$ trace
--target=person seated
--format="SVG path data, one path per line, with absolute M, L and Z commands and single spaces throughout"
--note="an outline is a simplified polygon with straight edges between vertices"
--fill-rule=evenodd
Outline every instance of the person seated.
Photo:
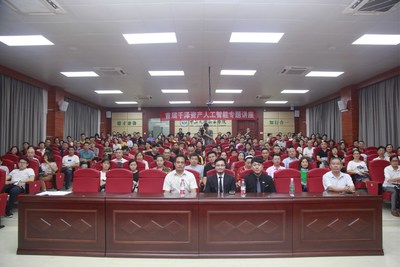
M 238 188 L 240 185 L 241 174 L 246 171 L 251 169 L 252 167 L 252 159 L 255 158 L 251 155 L 247 155 L 244 160 L 245 160 L 245 162 L 244 166 L 236 170 L 236 175 L 235 179 L 237 183 Z
M 124 158 L 123 159 L 123 154 L 122 149 L 117 149 L 115 154 L 115 158 L 112 161 L 117 163 L 118 164 L 118 168 L 122 168 L 123 164 L 124 163 L 128 161 Z
M 7 176 L 9 172 L 9 168 L 8 167 L 3 165 L 3 159 L 4 158 L 0 157 L 0 169 L 5 171 L 5 175 Z
M 273 178 L 274 178 L 274 173 L 279 170 L 284 169 L 286 168 L 280 165 L 282 160 L 278 154 L 274 154 L 272 159 L 273 165 L 266 169 L 267 174 Z
M 34 156 L 36 155 L 35 152 L 35 148 L 34 150 L 33 146 L 31 146 L 27 149 L 26 158 L 29 160 L 27 161 L 33 160 L 40 164 L 40 162 L 38 158 Z
M 197 188 L 197 183 L 194 174 L 184 169 L 185 163 L 185 157 L 182 155 L 177 155 L 174 164 L 176 169 L 167 174 L 164 180 L 163 187 L 164 193 L 180 193 L 180 186 L 183 181 L 185 191 L 185 194 L 190 193 L 196 193 Z
M 4 188 L 4 192 L 9 194 L 9 198 L 6 207 L 6 217 L 11 218 L 13 215 L 12 211 L 13 207 L 18 195 L 25 192 L 25 188 L 26 182 L 34 181 L 35 174 L 33 169 L 28 167 L 29 161 L 27 158 L 21 157 L 18 162 L 18 168 L 11 171 L 6 177 L 6 184 Z
M 83 146 L 83 149 L 81 149 L 78 151 L 80 154 L 80 165 L 82 168 L 86 168 L 90 167 L 90 163 L 93 159 L 94 158 L 94 154 L 92 150 L 88 149 L 90 148 L 90 146 L 88 142 L 85 142 Z
M 152 169 L 160 170 L 166 173 L 168 173 L 172 170 L 170 168 L 164 165 L 165 162 L 163 157 L 162 155 L 158 155 L 156 158 L 156 167 L 155 167 Z
M 385 156 L 386 148 L 383 146 L 379 146 L 377 149 L 377 151 L 378 157 L 377 157 L 372 160 L 385 160 L 389 161 L 389 157 Z
M 36 151 L 40 153 L 41 155 L 42 156 L 43 156 L 46 150 L 46 148 L 45 143 L 41 141 L 38 145 L 39 147 Z
M 222 158 L 217 158 L 215 161 L 215 167 L 216 173 L 212 175 L 207 177 L 207 182 L 204 191 L 206 193 L 217 193 L 222 194 L 224 193 L 235 192 L 236 188 L 235 182 L 235 178 L 229 174 L 225 173 L 226 165 L 226 161 Z
M 111 164 L 109 159 L 104 159 L 101 163 L 100 180 L 100 191 L 104 191 L 105 189 L 107 176 L 107 172 L 110 170 Z
M 356 149 L 354 150 L 353 151 L 353 160 L 348 163 L 347 168 L 347 173 L 350 175 L 354 175 L 356 182 L 365 182 L 370 180 L 368 172 L 368 168 L 365 162 L 360 159 L 360 152 Z
M 272 177 L 263 172 L 262 173 L 263 167 L 263 160 L 260 158 L 253 158 L 251 162 L 251 167 L 253 171 L 253 172 L 249 174 L 244 177 L 246 186 L 246 192 L 262 193 L 263 192 L 276 192 L 275 186 Z
M 209 151 L 207 155 L 208 163 L 205 165 L 203 173 L 203 176 L 200 182 L 202 188 L 206 185 L 207 179 L 207 177 L 206 176 L 208 171 L 214 169 L 215 167 L 215 161 L 217 157 L 217 153 L 213 151 Z
M 133 175 L 133 187 L 132 191 L 134 191 L 138 186 L 139 176 L 139 172 L 137 168 L 137 161 L 135 159 L 131 159 L 128 163 L 129 170 L 132 171 Z
M 41 183 L 41 187 L 42 191 L 46 191 L 46 181 L 53 181 L 53 185 L 55 183 L 54 176 L 54 175 L 58 170 L 57 164 L 54 161 L 53 155 L 51 153 L 47 152 L 46 152 L 43 157 L 43 163 L 41 163 L 40 168 L 39 179 Z M 56 188 L 56 186 L 53 187 Z
M 308 140 L 307 143 L 307 148 L 306 146 L 303 150 L 303 155 L 304 157 L 308 157 L 311 162 L 313 159 L 313 155 L 314 151 L 313 142 L 312 140 Z
M 20 152 L 18 146 L 12 146 L 9 150 L 7 154 L 10 154 L 20 157 Z
M 123 156 L 129 159 L 130 161 L 130 159 L 134 159 L 136 157 L 130 153 L 130 150 L 128 146 L 124 146 L 122 147 L 123 155 Z
M 149 165 L 147 161 L 144 159 L 144 155 L 143 152 L 139 151 L 138 151 L 135 156 L 135 160 L 139 162 L 143 162 L 145 165 L 145 169 L 149 169 Z
M 63 166 L 61 171 L 65 174 L 64 184 L 64 188 L 67 190 L 71 187 L 71 183 L 74 169 L 78 167 L 79 167 L 79 157 L 75 154 L 75 150 L 73 146 L 70 146 L 68 150 L 68 155 L 64 156 L 62 159 L 62 166 Z
M 269 154 L 269 149 L 267 148 L 262 148 L 261 152 L 262 158 L 264 162 L 272 159 Z
M 281 154 L 282 156 L 282 150 L 280 146 L 278 145 L 274 145 L 273 148 L 273 154 L 276 154 L 280 156 Z
M 283 160 L 283 162 L 285 166 L 285 168 L 289 168 L 289 163 L 293 162 L 294 161 L 298 160 L 298 158 L 296 156 L 296 150 L 292 147 L 291 146 L 288 150 L 288 157 Z
M 156 160 L 156 159 L 159 154 L 159 144 L 154 144 L 151 148 L 151 150 L 147 152 L 145 152 L 145 155 L 149 155 L 149 156 L 153 157 L 154 160 Z
M 332 170 L 323 175 L 323 185 L 325 190 L 330 192 L 353 193 L 355 192 L 355 188 L 352 179 L 349 174 L 343 173 L 341 172 L 342 164 L 341 160 L 337 158 L 333 158 L 330 163 L 330 169 Z
M 323 141 L 321 144 L 321 149 L 317 152 L 316 156 L 316 160 L 318 165 L 320 168 L 324 168 L 328 166 L 328 156 L 329 150 L 327 146 L 327 142 Z
M 165 148 L 162 155 L 165 161 L 169 161 L 172 162 L 174 161 L 172 157 L 171 156 L 171 149 L 169 148 Z
M 391 214 L 396 217 L 400 217 L 398 197 L 399 196 L 400 184 L 400 174 L 399 161 L 398 156 L 394 155 L 390 157 L 390 165 L 384 168 L 384 175 L 385 179 L 382 188 L 384 192 L 390 192 L 391 194 Z
M 191 169 L 196 171 L 199 172 L 201 178 L 202 177 L 204 176 L 204 166 L 199 164 L 199 156 L 195 153 L 193 154 L 191 154 L 189 159 L 190 163 L 190 165 L 185 166 L 185 169 Z
M 300 164 L 299 169 L 301 174 L 301 178 L 302 190 L 303 192 L 307 192 L 307 173 L 309 170 L 309 159 L 306 157 L 302 157 L 300 160 Z

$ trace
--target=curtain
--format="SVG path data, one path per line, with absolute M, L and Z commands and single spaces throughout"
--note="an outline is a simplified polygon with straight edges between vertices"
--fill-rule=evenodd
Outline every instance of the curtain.
M 400 146 L 400 131 L 399 127 L 400 121 L 400 76 L 399 76 L 374 84 L 359 90 L 359 136 L 360 140 L 364 140 L 368 146 L 376 146 L 390 144 L 394 145 L 395 148 Z
M 309 137 L 313 133 L 327 134 L 328 138 L 333 140 L 338 141 L 342 138 L 342 119 L 341 112 L 339 111 L 337 102 L 341 99 L 337 98 L 315 106 L 311 108 L 307 109 L 308 114 L 307 119 L 307 123 L 309 132 L 308 133 Z
M 44 141 L 45 133 L 45 124 L 44 120 L 47 110 L 47 94 L 44 94 L 44 90 L 2 74 L 0 74 L 0 154 L 4 154 L 11 146 L 16 145 L 21 148 L 23 142 L 26 141 L 35 146 L 41 141 Z
M 67 98 L 64 100 L 69 103 L 67 110 L 65 113 L 64 124 L 64 137 L 71 136 L 74 140 L 78 140 L 82 132 L 87 136 L 93 136 L 94 134 L 99 132 L 99 123 L 100 111 L 80 103 Z

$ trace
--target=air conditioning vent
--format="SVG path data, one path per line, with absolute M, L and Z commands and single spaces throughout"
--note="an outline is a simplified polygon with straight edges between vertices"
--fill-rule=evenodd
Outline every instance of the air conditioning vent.
M 148 95 L 138 95 L 140 96 L 135 96 L 135 99 L 138 100 L 144 101 L 151 100 L 152 98 L 152 96 Z
M 96 67 L 93 69 L 97 72 L 96 73 L 102 76 L 123 76 L 128 74 L 121 68 L 117 67 Z
M 271 98 L 271 95 L 258 95 L 257 94 L 256 99 L 263 100 L 267 100 Z
M 396 9 L 399 5 L 400 0 L 355 0 L 342 12 L 346 14 L 363 15 L 377 15 Z
M 38 0 L 22 1 L 8 0 L 4 0 L 4 3 L 8 5 L 12 9 L 17 12 L 26 15 L 36 16 L 45 15 L 53 15 L 64 14 L 68 13 L 61 7 L 61 5 L 54 0 Z
M 285 75 L 304 75 L 308 73 L 312 68 L 313 67 L 303 66 L 286 66 L 281 70 L 280 74 Z

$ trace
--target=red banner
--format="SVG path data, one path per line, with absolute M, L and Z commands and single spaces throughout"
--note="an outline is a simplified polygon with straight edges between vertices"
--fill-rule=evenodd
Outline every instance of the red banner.
M 173 120 L 171 121 L 178 120 L 257 120 L 257 114 L 256 110 L 231 110 L 227 111 L 217 110 L 208 111 L 200 110 L 189 110 L 187 111 L 176 111 L 160 112 L 160 119 L 164 121 L 169 120 Z

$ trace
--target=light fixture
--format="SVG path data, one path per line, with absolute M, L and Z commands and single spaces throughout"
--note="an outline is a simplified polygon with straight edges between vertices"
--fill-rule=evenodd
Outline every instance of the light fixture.
M 247 76 L 251 76 L 255 75 L 256 71 L 257 70 L 221 70 L 220 75 L 238 75 Z
M 184 71 L 180 70 L 176 70 L 178 71 L 148 71 L 151 76 L 184 76 Z
M 115 101 L 116 104 L 126 105 L 125 104 L 127 105 L 132 104 L 138 104 L 138 102 L 134 101 Z
M 191 101 L 169 101 L 169 104 L 191 104 Z
M 233 94 L 238 94 L 242 93 L 243 90 L 241 89 L 217 89 L 216 88 L 215 93 L 219 93 L 224 94 L 222 93 Z
M 289 101 L 266 101 L 265 104 L 285 104 Z
M 365 34 L 352 43 L 354 45 L 398 45 L 400 42 L 400 35 L 382 34 Z
M 146 44 L 167 43 L 177 43 L 176 35 L 175 32 L 167 32 L 163 33 L 152 33 L 132 34 L 123 34 L 123 36 L 128 43 L 129 44 Z
M 168 94 L 169 93 L 188 93 L 188 90 L 186 89 L 161 89 L 162 93 Z
M 329 71 L 311 71 L 305 76 L 308 77 L 337 77 L 343 74 L 345 72 Z
M 212 101 L 212 104 L 234 104 L 234 101 Z
M 119 90 L 96 90 L 94 91 L 98 94 L 122 94 L 123 92 Z
M 41 35 L 24 35 L 20 36 L 0 36 L 0 41 L 9 46 L 41 46 L 54 45 L 54 43 L 53 43 L 43 36 Z
M 282 90 L 281 93 L 286 94 L 304 94 L 308 92 L 309 92 L 309 90 L 293 89 L 284 89 L 286 90 Z
M 67 77 L 96 77 L 100 76 L 96 73 L 92 71 L 82 71 L 78 72 L 59 72 L 63 75 Z
M 232 32 L 230 40 L 231 43 L 278 43 L 284 34 L 285 33 L 279 33 L 259 32 Z

